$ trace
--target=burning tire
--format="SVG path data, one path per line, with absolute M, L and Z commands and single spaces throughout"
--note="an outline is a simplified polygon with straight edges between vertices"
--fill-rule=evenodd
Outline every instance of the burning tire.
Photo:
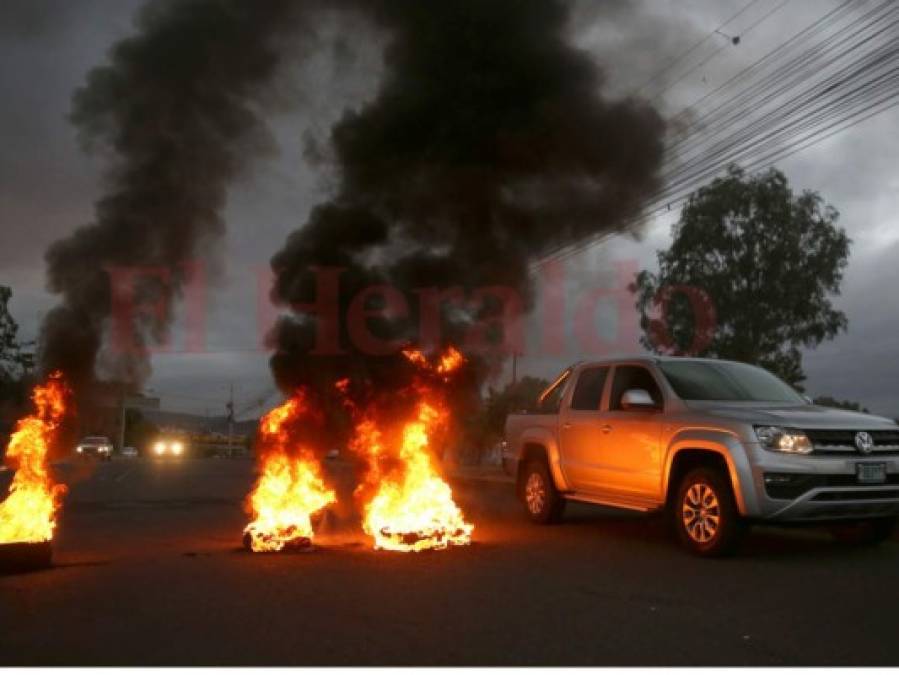
M 248 532 L 244 534 L 242 541 L 243 547 L 247 552 L 264 553 L 272 554 L 275 553 L 287 553 L 305 551 L 312 548 L 312 538 L 304 536 L 299 536 L 280 543 L 280 548 L 274 548 L 266 550 L 254 550 L 253 545 L 253 536 Z
M 51 541 L 32 543 L 16 543 L 0 544 L 0 574 L 5 575 L 39 570 L 49 568 L 52 564 L 52 550 Z
M 527 464 L 520 478 L 520 493 L 528 515 L 533 522 L 540 524 L 548 524 L 558 522 L 563 515 L 566 502 L 554 485 L 549 469 L 545 461 L 541 460 L 533 460 Z

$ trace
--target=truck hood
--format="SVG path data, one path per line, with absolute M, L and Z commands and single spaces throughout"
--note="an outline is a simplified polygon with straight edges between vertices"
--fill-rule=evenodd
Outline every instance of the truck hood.
M 778 426 L 815 429 L 873 429 L 896 428 L 896 422 L 884 417 L 808 404 L 778 404 L 759 402 L 692 401 L 687 403 L 690 409 L 704 412 L 712 416 L 754 424 L 768 424 Z

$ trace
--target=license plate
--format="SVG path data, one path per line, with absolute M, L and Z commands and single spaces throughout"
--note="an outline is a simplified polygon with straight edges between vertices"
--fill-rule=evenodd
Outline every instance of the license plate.
M 857 479 L 859 483 L 886 483 L 886 465 L 883 463 L 859 463 L 856 465 L 857 473 Z

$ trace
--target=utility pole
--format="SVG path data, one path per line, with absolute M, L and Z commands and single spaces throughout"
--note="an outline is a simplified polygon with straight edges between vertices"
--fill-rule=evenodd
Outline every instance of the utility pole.
M 120 454 L 123 451 L 125 442 L 126 420 L 127 407 L 126 404 L 126 386 L 124 382 L 121 385 L 120 423 L 119 432 L 119 441 L 118 450 Z
M 512 355 L 512 379 L 511 384 L 514 386 L 517 382 L 517 362 L 518 358 L 521 354 L 515 350 Z
M 234 414 L 234 387 L 232 382 L 229 387 L 229 400 L 226 408 L 228 412 L 228 456 L 230 459 L 233 455 L 232 442 L 233 436 Z

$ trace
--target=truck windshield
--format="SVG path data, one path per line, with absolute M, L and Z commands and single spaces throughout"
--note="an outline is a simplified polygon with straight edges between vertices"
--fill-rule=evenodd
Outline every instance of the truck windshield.
M 745 401 L 804 403 L 804 399 L 788 385 L 764 369 L 746 364 L 724 362 L 686 361 L 663 361 L 658 365 L 678 397 L 687 400 Z

